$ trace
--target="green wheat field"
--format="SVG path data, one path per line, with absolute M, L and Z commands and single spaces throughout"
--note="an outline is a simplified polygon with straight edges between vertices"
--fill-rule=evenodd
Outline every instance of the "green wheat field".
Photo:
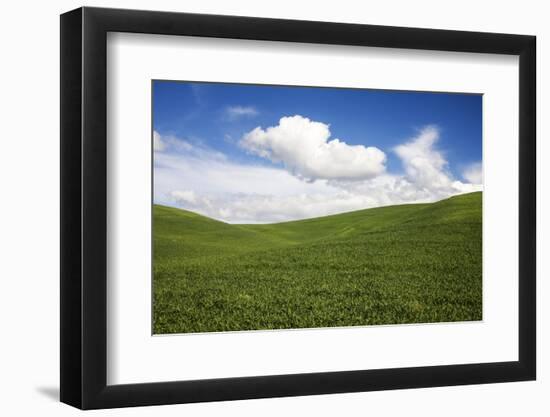
M 452 197 L 435 203 L 400 205 L 370 209 L 306 220 L 264 225 L 241 225 L 224 223 L 188 211 L 156 205 L 153 209 L 153 334 L 354 326 L 392 324 L 473 321 L 482 319 L 482 192 Z

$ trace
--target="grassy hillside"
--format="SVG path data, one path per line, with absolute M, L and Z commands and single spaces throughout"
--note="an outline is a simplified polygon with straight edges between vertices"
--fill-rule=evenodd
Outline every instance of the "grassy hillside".
M 154 205 L 154 306 L 154 333 L 173 333 L 385 324 L 482 320 L 482 193 L 472 193 L 429 204 L 403 205 L 371 209 L 306 220 L 266 225 L 230 225 L 187 211 Z

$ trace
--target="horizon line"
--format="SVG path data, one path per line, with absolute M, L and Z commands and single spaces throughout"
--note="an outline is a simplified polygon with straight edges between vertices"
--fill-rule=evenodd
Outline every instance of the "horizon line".
M 169 205 L 156 203 L 152 201 L 152 207 L 156 206 L 173 209 L 194 214 L 198 216 L 203 217 L 210 220 L 229 225 L 238 225 L 242 226 L 251 225 L 272 225 L 306 221 L 325 218 L 342 215 L 383 208 L 399 206 L 425 205 L 434 204 L 447 200 L 458 197 L 472 194 L 483 193 L 483 189 L 478 191 L 475 191 L 457 194 L 429 202 L 411 202 L 378 206 L 359 209 L 330 214 L 323 216 L 309 217 L 301 219 L 290 220 L 286 220 L 278 222 L 256 223 L 233 223 L 217 219 L 192 210 L 175 206 L 171 206 Z

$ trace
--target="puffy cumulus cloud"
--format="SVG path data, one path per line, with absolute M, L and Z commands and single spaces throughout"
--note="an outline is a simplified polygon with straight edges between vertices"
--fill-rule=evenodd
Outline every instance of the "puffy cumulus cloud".
M 257 109 L 251 106 L 230 106 L 225 109 L 225 115 L 228 119 L 233 120 L 243 117 L 252 117 L 258 115 L 259 113 Z
M 471 183 L 476 184 L 483 184 L 483 177 L 482 166 L 481 162 L 477 162 L 470 165 L 463 171 L 462 176 L 465 180 Z
M 281 162 L 289 172 L 298 177 L 309 180 L 324 179 L 351 179 L 358 180 L 372 178 L 385 172 L 386 154 L 376 147 L 366 147 L 362 145 L 349 145 L 338 139 L 329 140 L 331 135 L 329 125 L 311 120 L 299 115 L 281 118 L 278 125 L 264 129 L 258 127 L 244 135 L 239 143 L 241 147 L 249 152 L 277 163 Z

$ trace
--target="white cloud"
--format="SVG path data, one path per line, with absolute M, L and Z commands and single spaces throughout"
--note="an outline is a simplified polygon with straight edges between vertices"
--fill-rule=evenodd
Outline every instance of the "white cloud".
M 308 180 L 325 179 L 363 179 L 372 178 L 383 173 L 385 169 L 386 154 L 375 147 L 366 147 L 362 145 L 349 145 L 338 139 L 329 140 L 331 135 L 329 125 L 311 120 L 299 115 L 281 118 L 278 125 L 264 129 L 258 127 L 244 135 L 239 145 L 249 152 L 277 163 L 281 162 L 292 174 Z
M 439 138 L 439 130 L 434 126 L 429 126 L 422 129 L 418 135 L 410 141 L 394 148 L 395 152 L 401 160 L 408 179 L 420 187 L 424 187 L 432 190 L 445 189 L 451 186 L 452 181 L 449 174 L 446 172 L 447 166 L 447 162 L 441 153 L 435 149 L 435 145 Z
M 186 190 L 188 191 L 173 191 L 169 194 L 173 197 L 178 201 L 184 204 L 197 205 L 198 205 L 199 200 L 197 196 L 194 191 L 190 190 Z
M 405 180 L 412 184 L 418 191 L 432 196 L 432 198 L 443 198 L 454 194 L 475 191 L 481 189 L 471 184 L 466 184 L 454 179 L 448 170 L 448 163 L 443 154 L 435 146 L 439 138 L 439 129 L 435 126 L 427 126 L 420 130 L 418 135 L 402 145 L 397 146 L 394 150 L 401 160 L 405 173 Z M 474 183 L 477 185 L 481 183 Z
M 454 179 L 448 171 L 448 164 L 444 156 L 435 146 L 439 137 L 437 127 L 427 127 L 414 137 L 394 149 L 404 168 L 404 174 L 382 173 L 373 177 L 360 180 L 353 178 L 347 179 L 335 178 L 304 181 L 304 176 L 295 176 L 295 172 L 282 168 L 240 164 L 229 161 L 224 155 L 214 150 L 172 137 L 160 137 L 165 145 L 165 152 L 155 152 L 154 199 L 156 203 L 170 205 L 194 211 L 213 218 L 232 223 L 269 223 L 315 217 L 368 208 L 396 204 L 434 201 L 457 194 L 482 190 L 482 185 L 472 182 L 462 182 Z M 319 129 L 328 126 L 320 123 Z
M 338 190 L 324 181 L 318 181 L 314 183 L 308 183 L 300 180 L 282 169 L 252 165 L 241 165 L 221 158 L 216 154 L 210 154 L 205 153 L 201 155 L 193 154 L 160 153 L 155 155 L 154 189 L 156 201 L 162 204 L 170 204 L 174 203 L 172 192 L 177 191 L 193 191 L 193 195 L 188 193 L 186 199 L 190 201 L 194 196 L 239 196 L 251 194 L 267 194 L 277 196 L 283 196 L 318 193 L 328 193 Z
M 153 150 L 156 152 L 160 152 L 164 151 L 165 147 L 165 143 L 163 142 L 160 134 L 156 131 L 154 131 L 153 134 Z
M 202 196 L 198 197 L 190 191 L 177 191 L 170 193 L 177 204 L 188 209 L 198 211 L 207 216 L 236 223 L 253 223 L 276 222 L 324 216 L 373 206 L 373 201 L 367 196 L 350 193 L 344 189 L 331 194 L 321 193 L 307 193 L 279 196 L 271 194 L 243 194 Z
M 184 155 L 210 159 L 214 158 L 217 159 L 225 159 L 225 155 L 199 143 L 193 143 L 183 139 L 170 135 L 160 135 L 157 131 L 153 131 L 153 147 L 155 154 L 155 158 L 161 158 L 157 154 L 163 153 L 180 154 Z
M 252 117 L 258 115 L 259 113 L 255 107 L 249 106 L 230 106 L 225 109 L 225 116 L 231 120 L 234 120 L 241 117 Z
M 462 175 L 465 180 L 471 183 L 476 184 L 483 184 L 483 177 L 482 166 L 481 162 L 477 162 L 470 165 L 463 171 Z

